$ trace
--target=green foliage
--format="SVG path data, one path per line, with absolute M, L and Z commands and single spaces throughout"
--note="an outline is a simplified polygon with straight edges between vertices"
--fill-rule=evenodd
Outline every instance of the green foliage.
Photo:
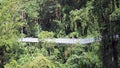
M 69 37 L 74 38 L 75 37 L 79 37 L 79 33 L 77 32 L 73 32 L 69 34 Z
M 37 0 L 33 0 L 27 1 L 22 0 L 21 3 L 22 6 L 21 11 L 20 10 L 22 20 L 20 21 L 25 21 L 26 24 L 24 24 L 23 29 L 22 29 L 24 34 L 27 36 L 36 37 L 37 37 L 39 32 L 39 28 L 38 21 L 37 22 L 38 18 L 39 12 L 38 14 L 39 7 L 39 3 L 38 5 Z
M 29 68 L 55 68 L 55 67 L 47 58 L 42 55 L 41 55 L 37 57 L 32 61 L 24 66 L 22 67 L 24 68 L 28 67 Z
M 54 37 L 54 33 L 53 32 L 43 31 L 41 33 L 40 31 L 39 37 L 38 35 L 39 39 L 49 38 L 53 38 Z
M 5 68 L 57 68 L 101 68 L 102 64 L 100 60 L 102 56 L 103 57 L 106 58 L 106 62 L 108 62 L 109 57 L 113 58 L 113 55 L 118 53 L 116 53 L 112 52 L 114 51 L 112 45 L 108 46 L 108 44 L 101 45 L 97 42 L 85 45 L 79 45 L 81 44 L 75 45 L 76 44 L 71 45 L 67 45 L 61 46 L 58 44 L 48 42 L 30 43 L 19 43 L 18 40 L 19 36 L 20 38 L 20 33 L 24 32 L 25 37 L 38 37 L 41 41 L 41 39 L 52 38 L 66 38 L 64 37 L 71 38 L 91 37 L 100 35 L 99 31 L 100 33 L 101 31 L 101 35 L 105 35 L 106 40 L 102 42 L 104 42 L 111 39 L 111 35 L 120 34 L 119 19 L 120 17 L 119 0 L 19 0 L 0 0 L 0 52 L 0 68 L 4 65 Z M 103 56 L 103 55 L 104 54 L 100 55 L 100 51 L 106 51 L 105 54 L 109 56 L 107 57 Z M 99 46 L 103 46 L 107 49 L 102 50 Z M 118 60 L 120 64 L 120 57 L 118 57 L 119 58 Z M 107 35 L 109 36 L 107 38 L 106 35 Z M 115 49 L 118 50 L 119 52 L 119 49 Z M 115 54 L 111 55 L 113 53 Z M 112 41 L 113 42 L 114 38 Z M 120 39 L 115 39 L 118 40 Z
M 0 15 L 0 33 L 1 31 L 0 36 L 0 54 L 1 52 L 0 59 L 0 63 L 1 61 L 0 65 L 5 65 L 12 57 L 10 56 L 14 56 L 15 58 L 14 52 L 15 54 L 17 50 L 15 50 L 20 48 L 15 46 L 19 45 L 18 38 L 19 37 L 20 37 L 19 29 L 23 24 L 23 22 L 17 21 L 20 19 L 20 15 L 18 11 L 19 11 L 21 7 L 17 7 L 19 6 L 18 2 L 20 1 L 16 0 L 11 1 L 9 0 L 3 0 L 5 1 L 0 2 L 0 12 L 1 10 Z M 13 49 L 16 47 L 16 48 L 14 51 Z
M 37 17 L 38 15 L 38 11 L 37 13 L 38 7 L 38 2 L 37 4 L 36 0 L 31 0 L 29 1 L 22 1 L 24 2 L 23 7 L 23 12 L 25 12 L 28 16 L 29 18 L 33 19 Z
M 86 3 L 86 8 L 84 8 L 77 10 L 78 9 L 70 11 L 70 18 L 71 24 L 70 22 L 71 27 L 70 25 L 71 29 L 72 30 L 78 33 L 79 33 L 79 37 L 83 36 L 92 35 L 92 34 L 95 35 L 100 31 L 97 31 L 98 27 L 98 25 L 94 20 L 94 18 L 91 12 L 92 7 L 93 8 L 91 4 L 92 3 L 88 1 L 87 5 Z M 95 26 L 97 27 L 94 27 Z
M 114 36 L 118 34 L 119 34 L 119 30 L 120 28 L 118 26 L 120 25 L 118 24 L 120 21 L 118 20 L 119 16 L 119 9 L 120 5 L 119 4 L 120 0 L 110 0 L 112 1 L 108 0 L 100 0 L 102 1 L 96 0 L 98 1 L 94 1 L 93 4 L 94 7 L 92 13 L 96 18 L 94 18 L 98 20 L 97 21 L 100 27 L 100 32 L 103 38 L 102 39 L 101 50 L 102 56 L 101 54 L 103 65 L 104 68 L 111 68 L 109 67 L 113 68 L 117 68 L 118 66 L 118 53 L 119 49 L 118 51 L 117 47 L 119 40 L 116 40 L 116 38 Z M 117 60 L 112 60 L 109 59 L 115 59 Z M 107 61 L 109 60 L 110 60 L 111 61 Z
M 75 68 L 73 67 L 78 68 L 84 68 L 82 67 L 87 68 L 101 68 L 101 64 L 98 56 L 94 54 L 90 53 L 86 53 L 82 56 L 72 55 L 72 56 L 68 58 L 67 62 L 68 68 Z
M 17 19 L 15 18 L 20 18 L 17 16 L 20 14 L 17 14 L 17 11 L 20 9 L 13 7 L 18 5 L 16 5 L 17 1 L 9 2 L 11 1 L 4 1 L 3 3 L 2 1 L 1 7 L 2 5 L 0 15 L 0 32 L 1 30 L 0 36 L 1 34 L 0 38 L 1 42 L 0 46 L 8 45 L 12 45 L 12 42 L 14 44 L 15 43 L 18 41 L 15 42 L 15 41 L 19 35 L 19 32 L 16 30 L 21 26 L 22 26 L 21 22 L 17 22 Z M 14 8 L 15 9 L 10 9 L 10 7 Z M 13 13 L 14 12 L 16 13 Z
M 12 56 L 12 57 L 9 62 L 5 65 L 5 68 L 11 68 L 9 67 L 16 68 L 23 68 L 30 67 L 28 68 L 34 67 L 38 66 L 36 67 L 39 68 L 39 67 L 41 64 L 44 68 L 44 65 L 46 68 L 47 64 L 46 66 L 47 63 L 49 68 L 54 68 L 54 64 L 53 66 L 52 62 L 49 62 L 51 61 L 46 58 L 44 57 L 46 56 L 41 55 L 43 50 L 41 49 L 39 49 L 35 46 L 33 46 L 29 45 L 29 46 L 25 44 L 21 45 L 24 46 L 20 48 L 23 49 L 21 50 L 18 48 L 17 50 L 19 51 L 16 51 L 13 55 L 9 55 Z M 48 55 L 49 54 L 45 55 L 48 56 Z M 39 62 L 40 64 L 40 65 L 38 64 Z M 45 53 L 44 51 L 43 54 Z M 46 64 L 43 64 L 44 63 Z M 51 64 L 48 64 L 49 63 Z
M 110 20 L 113 21 L 119 20 L 120 16 L 120 9 L 119 8 L 115 10 L 110 16 Z
M 16 60 L 12 60 L 10 63 L 5 65 L 4 67 L 7 68 L 21 68 L 21 66 L 17 64 Z
M 67 60 L 66 64 L 68 68 L 75 68 L 73 67 L 78 68 L 84 68 L 82 67 L 87 68 L 101 68 L 102 66 L 101 62 L 99 58 L 99 53 L 97 51 L 99 50 L 99 46 L 98 45 L 100 44 L 95 43 L 94 44 L 88 45 L 78 45 L 75 47 L 74 48 L 72 47 L 74 49 L 69 49 L 71 50 L 71 54 L 69 58 Z

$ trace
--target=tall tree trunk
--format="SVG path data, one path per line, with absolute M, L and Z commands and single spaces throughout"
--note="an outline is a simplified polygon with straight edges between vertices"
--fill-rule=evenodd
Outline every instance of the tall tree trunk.
M 103 68 L 118 68 L 118 58 L 117 45 L 117 41 L 113 39 L 110 39 L 111 36 L 104 36 L 104 39 L 102 40 L 103 46 Z
M 112 44 L 113 48 L 112 46 L 113 50 L 113 60 L 114 58 L 113 62 L 115 63 L 115 68 L 118 68 L 118 56 L 117 45 L 117 41 L 112 41 Z

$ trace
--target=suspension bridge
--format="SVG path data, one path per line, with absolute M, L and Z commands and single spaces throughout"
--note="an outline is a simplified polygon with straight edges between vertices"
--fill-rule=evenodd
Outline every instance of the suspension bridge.
M 28 43 L 26 42 L 36 43 L 41 41 L 42 42 L 49 42 L 61 44 L 86 44 L 91 43 L 96 41 L 100 41 L 102 39 L 97 39 L 93 37 L 92 38 L 88 38 L 82 39 L 81 37 L 81 39 L 67 38 L 55 38 L 49 39 L 51 38 L 45 39 L 41 39 L 29 37 L 25 38 L 21 38 L 17 41 L 21 42 L 25 42 Z
M 17 41 L 22 42 L 24 42 L 28 43 L 26 42 L 36 43 L 41 41 L 42 42 L 50 42 L 60 44 L 87 44 L 92 43 L 98 41 L 96 42 L 101 41 L 101 37 L 97 37 L 85 38 L 75 39 L 77 38 L 54 38 L 50 39 L 50 38 L 45 39 L 41 39 L 29 37 L 25 38 L 21 38 Z M 120 37 L 119 35 L 114 35 L 113 37 L 117 39 L 119 39 Z

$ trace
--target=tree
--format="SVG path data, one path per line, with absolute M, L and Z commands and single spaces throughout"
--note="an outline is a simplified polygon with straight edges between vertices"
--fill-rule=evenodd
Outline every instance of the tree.
M 12 53 L 11 52 L 10 50 L 15 46 L 13 45 L 18 45 L 18 41 L 16 40 L 18 40 L 18 36 L 20 36 L 18 29 L 20 28 L 21 25 L 22 27 L 22 23 L 18 22 L 19 18 L 20 20 L 20 16 L 18 12 L 18 10 L 21 8 L 17 6 L 20 6 L 16 4 L 18 4 L 18 1 L 16 0 L 11 1 L 7 0 L 2 1 L 4 0 L 2 0 L 0 3 L 0 33 L 1 31 L 0 36 L 0 68 L 4 68 L 3 66 L 6 62 L 6 61 L 10 60 L 8 59 L 12 57 L 8 56 L 4 56 L 8 53 Z
M 22 16 L 22 20 L 20 20 L 25 22 L 25 23 L 23 27 L 22 26 L 23 33 L 27 36 L 33 37 L 37 37 L 39 30 L 38 32 L 39 28 L 38 21 L 38 17 L 39 11 L 38 13 L 39 6 L 37 2 L 37 0 L 31 0 L 27 1 L 21 0 L 21 5 L 23 5 L 20 11 L 21 11 Z
M 93 14 L 92 13 L 93 6 L 92 5 L 92 1 L 88 1 L 87 4 L 84 4 L 87 6 L 78 10 L 77 9 L 70 11 L 70 27 L 73 32 L 77 32 L 78 33 L 78 37 L 84 37 L 92 35 L 92 36 L 95 35 L 99 34 L 99 29 L 98 24 L 94 18 Z M 97 27 L 94 27 L 95 26 Z
M 98 22 L 101 29 L 100 30 L 102 37 L 102 56 L 103 64 L 103 68 L 118 68 L 118 52 L 117 47 L 119 39 L 115 39 L 118 38 L 115 36 L 120 34 L 119 33 L 117 30 L 120 29 L 118 26 L 120 26 L 116 23 L 119 23 L 118 17 L 119 19 L 119 12 L 118 14 L 119 10 L 119 5 L 120 7 L 119 2 L 119 0 L 96 0 L 98 1 L 94 1 L 93 4 L 94 7 L 93 12 L 94 15 L 97 20 L 97 22 Z M 118 13 L 116 16 L 116 12 Z

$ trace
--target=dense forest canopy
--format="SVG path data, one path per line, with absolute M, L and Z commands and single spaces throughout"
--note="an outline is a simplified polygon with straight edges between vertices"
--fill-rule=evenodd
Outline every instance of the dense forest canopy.
M 0 0 L 0 68 L 27 68 L 25 67 L 34 68 L 119 68 L 120 66 L 120 57 L 119 51 L 120 53 L 120 46 L 119 48 L 120 42 L 120 0 Z M 66 44 L 62 44 L 63 46 L 56 46 L 60 44 L 44 42 L 34 43 L 24 43 L 18 42 L 18 39 L 24 37 L 36 37 L 40 39 L 47 38 L 76 38 L 101 37 L 101 41 L 83 45 L 79 44 L 74 45 L 70 44 L 70 46 Z

